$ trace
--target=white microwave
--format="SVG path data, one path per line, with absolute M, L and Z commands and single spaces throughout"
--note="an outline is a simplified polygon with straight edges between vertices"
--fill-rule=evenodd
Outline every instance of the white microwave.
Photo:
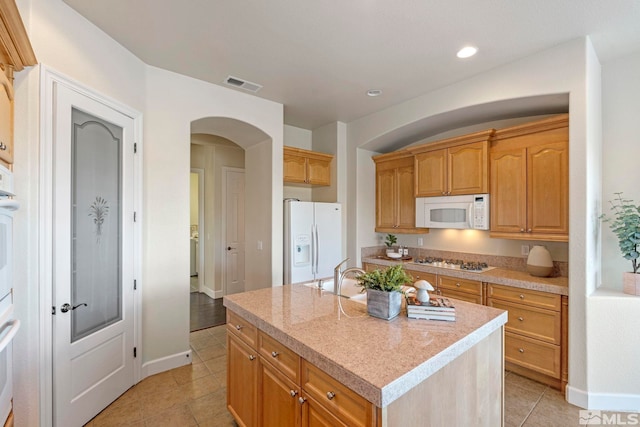
M 468 195 L 416 198 L 416 227 L 437 228 L 468 229 L 489 230 L 489 194 L 479 194 L 475 195 Z

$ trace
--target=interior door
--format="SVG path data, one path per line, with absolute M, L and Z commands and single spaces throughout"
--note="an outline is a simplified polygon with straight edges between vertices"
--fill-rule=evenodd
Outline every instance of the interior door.
M 244 207 L 245 192 L 244 189 L 245 179 L 244 170 L 237 170 L 227 169 L 225 173 L 226 190 L 225 195 L 225 217 L 226 221 L 225 234 L 225 294 L 227 295 L 244 291 L 245 273 L 245 246 L 244 220 L 245 216 Z
M 56 85 L 55 112 L 53 207 L 54 211 L 53 268 L 53 340 L 54 344 L 53 367 L 54 425 L 59 426 L 82 426 L 134 384 L 134 344 L 133 267 L 134 263 L 133 160 L 133 119 L 99 102 L 62 85 Z

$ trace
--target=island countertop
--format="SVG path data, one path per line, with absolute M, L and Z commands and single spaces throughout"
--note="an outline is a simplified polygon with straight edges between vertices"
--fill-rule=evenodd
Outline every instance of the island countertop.
M 507 320 L 507 312 L 497 309 L 456 300 L 456 322 L 449 322 L 408 319 L 404 309 L 397 318 L 387 321 L 368 316 L 365 305 L 304 285 L 286 285 L 224 296 L 224 306 L 323 370 L 377 406 L 383 408 L 410 390 L 505 324 Z

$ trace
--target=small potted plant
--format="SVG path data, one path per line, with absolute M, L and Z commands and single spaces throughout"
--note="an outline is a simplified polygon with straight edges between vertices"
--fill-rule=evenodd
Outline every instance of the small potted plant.
M 375 270 L 362 274 L 357 277 L 358 285 L 362 287 L 367 293 L 367 308 L 369 315 L 387 320 L 393 319 L 400 313 L 403 295 L 402 288 L 405 284 L 409 284 L 413 282 L 413 278 L 406 272 L 401 264 L 381 270 Z
M 394 252 L 393 250 L 393 246 L 397 243 L 397 238 L 395 235 L 391 234 L 387 234 L 387 235 L 384 242 L 387 248 L 386 251 L 387 255 Z
M 618 197 L 610 202 L 613 213 L 613 218 L 607 217 L 604 213 L 600 218 L 609 223 L 611 229 L 617 237 L 619 242 L 619 247 L 624 258 L 631 261 L 633 272 L 623 272 L 623 292 L 629 294 L 636 295 L 640 295 L 640 279 L 638 258 L 640 257 L 640 205 L 636 204 L 631 200 L 622 198 L 622 193 L 615 193 Z

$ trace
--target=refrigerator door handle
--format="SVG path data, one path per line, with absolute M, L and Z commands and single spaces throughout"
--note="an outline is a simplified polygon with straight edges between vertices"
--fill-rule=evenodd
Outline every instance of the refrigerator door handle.
M 316 274 L 320 273 L 319 272 L 319 246 L 318 231 L 318 227 L 316 223 L 315 228 L 315 239 L 316 245 L 315 260 L 315 264 Z
M 316 247 L 315 232 L 314 234 L 315 228 L 315 224 L 312 224 L 311 229 L 311 272 L 314 276 L 316 273 L 316 267 L 315 263 L 316 255 L 315 257 L 316 251 Z

